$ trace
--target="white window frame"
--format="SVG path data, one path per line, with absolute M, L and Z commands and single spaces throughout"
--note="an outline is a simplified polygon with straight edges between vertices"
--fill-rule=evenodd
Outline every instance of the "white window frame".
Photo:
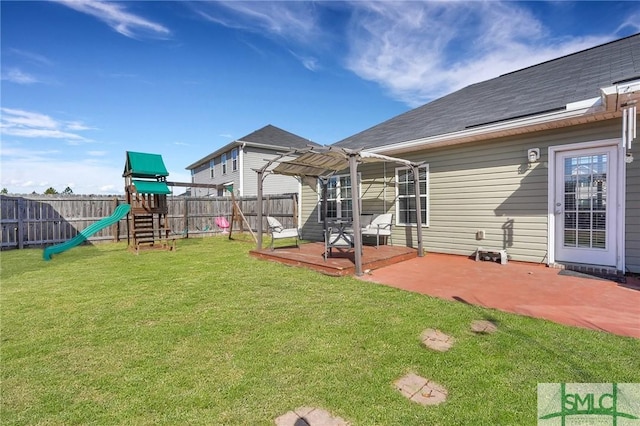
M 210 178 L 213 179 L 216 177 L 215 174 L 215 161 L 213 158 L 210 162 Z
M 222 174 L 225 175 L 227 174 L 227 154 L 225 153 L 224 152 L 221 156 Z
M 408 194 L 400 194 L 400 185 L 406 182 L 399 182 L 399 173 L 406 170 L 411 171 L 411 167 L 396 167 L 395 172 L 396 202 L 396 226 L 416 226 L 416 223 L 406 223 L 402 222 L 403 216 L 400 215 L 401 200 L 415 198 L 415 192 Z M 429 183 L 430 179 L 429 170 L 429 164 L 418 166 L 419 172 L 424 169 L 425 173 L 425 192 L 420 194 L 421 198 L 425 199 L 423 211 L 425 216 L 422 225 L 424 227 L 429 227 L 430 213 L 429 204 L 430 196 Z
M 234 148 L 231 153 L 232 171 L 234 171 L 234 172 L 238 170 L 238 149 L 236 148 Z
M 328 201 L 336 201 L 336 207 L 337 215 L 336 217 L 328 216 L 327 219 L 330 220 L 340 219 L 343 218 L 342 213 L 342 208 L 341 204 L 343 200 L 350 200 L 351 197 L 346 198 L 342 198 L 341 194 L 340 182 L 341 178 L 350 178 L 350 174 L 344 174 L 340 175 L 332 175 L 329 179 L 336 179 L 336 198 L 328 198 Z M 319 178 L 318 180 L 318 204 L 318 221 L 319 223 L 323 222 L 322 215 L 322 185 Z M 362 193 L 362 184 L 361 173 L 358 172 L 358 190 L 361 195 Z M 352 186 L 351 186 L 353 191 L 353 184 Z M 361 199 L 359 201 L 361 204 Z

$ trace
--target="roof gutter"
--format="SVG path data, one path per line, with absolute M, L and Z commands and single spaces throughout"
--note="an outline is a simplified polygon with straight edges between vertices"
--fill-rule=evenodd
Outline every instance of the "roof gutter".
M 518 135 L 532 132 L 557 128 L 620 117 L 622 113 L 622 108 L 640 101 L 640 81 L 637 77 L 608 87 L 601 88 L 599 97 L 587 99 L 567 104 L 562 110 L 538 114 L 472 128 L 460 131 L 388 145 L 366 150 L 375 153 L 398 153 L 414 151 L 418 149 L 423 149 L 454 145 L 483 140 L 491 138 Z
M 518 135 L 535 131 L 552 129 L 577 124 L 612 118 L 619 114 L 615 109 L 610 111 L 606 102 L 608 99 L 602 96 L 568 104 L 562 110 L 524 117 L 450 133 L 412 140 L 366 150 L 375 153 L 398 153 L 414 151 L 418 149 L 432 148 L 466 143 L 499 137 Z
M 236 147 L 242 147 L 247 146 L 272 150 L 281 151 L 288 151 L 291 149 L 288 147 L 264 144 L 253 142 L 247 141 L 237 140 L 222 147 L 210 154 L 198 160 L 185 168 L 185 169 L 189 170 L 194 169 L 203 164 L 208 162 L 217 157 L 223 153 L 228 151 Z

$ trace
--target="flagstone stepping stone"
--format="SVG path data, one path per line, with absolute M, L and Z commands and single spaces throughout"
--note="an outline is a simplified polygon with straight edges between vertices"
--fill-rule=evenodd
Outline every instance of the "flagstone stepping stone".
M 395 387 L 399 390 L 401 394 L 412 401 L 425 406 L 430 405 L 437 405 L 445 401 L 448 395 L 448 391 L 441 385 L 412 373 L 407 374 L 394 382 Z
M 444 352 L 449 350 L 453 345 L 456 340 L 452 337 L 436 329 L 430 329 L 430 328 L 423 331 L 421 335 L 421 340 L 424 345 L 429 348 L 437 351 Z
M 339 417 L 335 417 L 323 409 L 310 407 L 300 407 L 291 411 L 290 411 L 275 419 L 275 424 L 278 426 L 349 426 L 350 423 Z
M 471 330 L 476 333 L 486 333 L 491 334 L 497 332 L 497 326 L 493 322 L 485 320 L 476 320 L 471 323 Z

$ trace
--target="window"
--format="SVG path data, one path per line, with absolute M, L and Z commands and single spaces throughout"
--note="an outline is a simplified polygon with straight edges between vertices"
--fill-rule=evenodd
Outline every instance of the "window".
M 210 178 L 215 178 L 215 162 L 216 161 L 212 160 L 210 162 Z
M 234 149 L 233 149 L 231 154 L 232 160 L 232 171 L 237 171 L 238 167 L 238 149 L 236 148 Z
M 352 219 L 353 215 L 352 196 L 352 188 L 350 175 L 338 175 L 330 177 L 327 187 L 327 219 L 347 218 Z M 318 220 L 323 222 L 322 189 L 322 185 L 319 181 L 318 186 L 318 203 L 319 209 Z
M 227 173 L 227 157 L 226 153 L 225 153 L 221 155 L 222 173 L 223 175 Z
M 415 190 L 412 169 L 404 167 L 402 168 L 396 168 L 396 190 L 397 200 L 396 211 L 397 223 L 400 225 L 413 225 L 417 224 Z M 420 190 L 421 219 L 424 226 L 428 226 L 428 180 L 428 165 L 418 167 L 419 177 L 418 181 Z

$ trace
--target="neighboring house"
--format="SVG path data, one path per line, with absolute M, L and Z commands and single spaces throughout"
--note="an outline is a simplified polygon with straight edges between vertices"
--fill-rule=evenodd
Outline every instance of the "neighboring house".
M 623 146 L 623 125 L 638 117 L 622 113 L 640 97 L 640 34 L 632 36 L 471 85 L 338 142 L 334 146 L 368 151 L 425 163 L 420 172 L 424 248 L 428 251 L 471 256 L 479 246 L 488 249 L 506 249 L 510 259 L 537 263 L 597 266 L 608 271 L 640 272 L 640 138 Z M 361 164 L 359 168 L 362 213 L 394 213 L 393 244 L 415 246 L 415 198 L 407 169 L 386 162 Z M 322 240 L 318 190 L 304 185 L 301 212 L 305 238 Z M 348 216 L 350 209 L 348 190 L 351 184 L 347 170 L 345 175 L 336 177 L 328 197 L 336 208 L 329 214 L 335 217 Z
M 283 153 L 296 149 L 320 145 L 271 125 L 268 125 L 225 146 L 190 165 L 186 169 L 191 171 L 192 183 L 220 185 L 219 189 L 193 188 L 190 193 L 194 196 L 217 196 L 230 195 L 222 186 L 232 184 L 235 194 L 239 196 L 255 196 L 257 192 L 257 173 L 253 170 L 262 167 L 265 162 Z M 300 189 L 299 181 L 293 177 L 277 175 L 264 180 L 264 195 L 290 193 L 299 193 Z

